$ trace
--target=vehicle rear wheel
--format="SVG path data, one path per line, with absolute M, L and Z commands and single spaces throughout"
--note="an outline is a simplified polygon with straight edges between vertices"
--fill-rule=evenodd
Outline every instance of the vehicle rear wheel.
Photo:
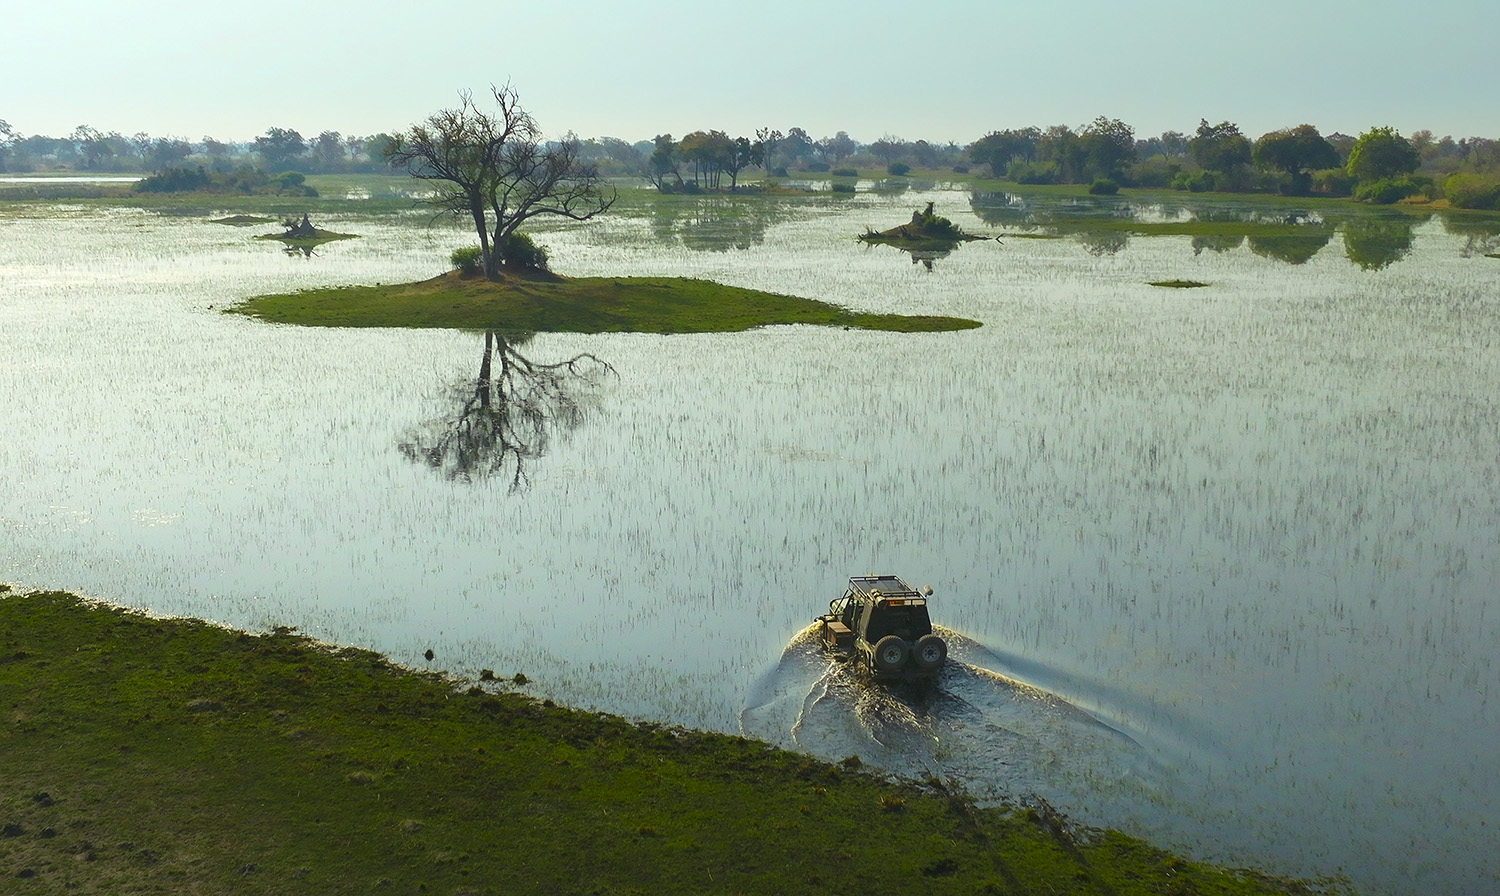
M 947 649 L 945 641 L 938 635 L 930 633 L 921 637 L 916 643 L 914 650 L 917 663 L 920 667 L 926 670 L 934 670 L 941 666 L 947 657 Z
M 905 665 L 909 654 L 909 647 L 905 641 L 896 635 L 888 635 L 879 640 L 874 648 L 873 663 L 876 671 L 883 673 L 898 672 Z

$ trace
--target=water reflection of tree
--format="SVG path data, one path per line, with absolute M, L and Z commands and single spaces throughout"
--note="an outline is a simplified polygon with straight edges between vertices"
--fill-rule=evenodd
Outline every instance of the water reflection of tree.
M 1246 231 L 1235 232 L 1239 226 L 1248 222 L 1248 216 L 1240 209 L 1205 208 L 1190 209 L 1180 204 L 1169 207 L 1163 205 L 1164 215 L 1169 214 L 1175 219 L 1185 218 L 1199 224 L 1221 225 L 1224 229 L 1208 233 L 1193 234 L 1190 242 L 1195 256 L 1200 255 L 1205 249 L 1217 253 L 1224 253 L 1238 248 L 1245 243 L 1247 235 Z
M 453 390 L 451 411 L 413 429 L 398 447 L 408 459 L 424 463 L 448 479 L 472 482 L 501 473 L 508 478 L 513 492 L 527 484 L 527 464 L 546 455 L 553 436 L 577 428 L 585 420 L 603 376 L 614 372 L 611 366 L 590 353 L 581 353 L 565 361 L 548 364 L 534 362 L 516 350 L 531 338 L 531 334 L 509 336 L 487 330 L 477 380 L 459 383 Z
M 1271 258 L 1293 265 L 1301 265 L 1310 260 L 1330 242 L 1333 232 L 1331 228 L 1307 225 L 1305 233 L 1270 235 L 1250 235 L 1247 240 L 1251 251 L 1260 256 Z
M 1414 220 L 1403 216 L 1399 217 L 1364 217 L 1352 218 L 1344 224 L 1343 233 L 1345 249 L 1348 258 L 1364 270 L 1379 270 L 1406 256 L 1410 251 L 1413 241 Z
M 747 249 L 763 242 L 766 231 L 771 225 L 788 217 L 788 213 L 781 203 L 761 197 L 715 196 L 685 197 L 679 201 L 657 202 L 650 207 L 652 233 L 663 243 L 680 243 L 689 250 L 723 252 L 733 249 Z
M 1254 254 L 1294 265 L 1306 264 L 1329 244 L 1335 233 L 1342 230 L 1347 258 L 1365 270 L 1378 270 L 1406 256 L 1412 247 L 1414 226 L 1428 218 L 1422 216 L 1360 213 L 1332 217 L 1304 209 L 1273 212 L 1240 204 L 1230 206 L 1190 200 L 1162 203 L 1159 210 L 1163 218 L 1175 221 L 1190 213 L 1194 225 L 1204 225 L 1191 237 L 1192 252 L 1228 252 L 1246 244 Z M 1093 256 L 1114 255 L 1127 247 L 1133 228 L 1155 233 L 1148 225 L 1121 224 L 1121 220 L 1136 221 L 1141 211 L 1124 201 L 1070 197 L 1055 199 L 976 191 L 970 194 L 970 204 L 976 215 L 987 224 L 1074 238 Z M 1492 230 L 1486 233 L 1471 233 L 1466 254 L 1489 254 L 1497 238 Z
M 1039 225 L 1030 204 L 1024 197 L 1005 193 L 973 191 L 970 195 L 970 208 L 984 224 L 1027 231 L 1036 229 Z
M 1079 241 L 1087 252 L 1096 256 L 1113 255 L 1124 249 L 1128 245 L 1130 236 L 1128 232 L 1123 230 L 1107 230 L 1080 230 L 1076 235 Z
M 1023 232 L 1042 232 L 1050 235 L 1075 237 L 1089 253 L 1098 256 L 1117 254 L 1128 245 L 1130 237 L 1128 227 L 1122 227 L 1119 222 L 1134 220 L 1139 212 L 1132 205 L 1118 200 L 1069 197 L 1059 200 L 1041 201 L 1012 194 L 974 191 L 970 195 L 970 207 L 983 223 Z
M 1223 253 L 1239 248 L 1246 240 L 1246 234 L 1201 234 L 1191 237 L 1191 245 L 1195 256 L 1200 255 L 1205 249 L 1217 253 Z
M 1465 237 L 1466 242 L 1459 255 L 1466 258 L 1491 255 L 1500 250 L 1500 220 L 1488 217 L 1451 214 L 1440 215 L 1445 232 Z

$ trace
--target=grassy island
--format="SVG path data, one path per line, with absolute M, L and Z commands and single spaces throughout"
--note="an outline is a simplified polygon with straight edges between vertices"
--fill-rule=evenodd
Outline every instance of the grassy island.
M 284 234 L 268 234 L 258 235 L 253 239 L 281 241 L 288 248 L 306 249 L 314 248 L 328 242 L 358 238 L 358 235 L 335 232 L 315 228 L 306 234 L 291 236 Z
M 935 251 L 950 250 L 964 242 L 988 239 L 981 236 L 965 233 L 948 218 L 937 215 L 934 210 L 934 203 L 929 202 L 925 210 L 920 209 L 914 212 L 911 221 L 882 231 L 869 230 L 858 238 L 865 243 L 892 245 L 902 249 L 920 251 Z
M 157 619 L 57 593 L 10 593 L 0 585 L 0 693 L 6 696 L 0 735 L 0 864 L 8 892 L 338 894 L 799 893 L 900 892 L 932 894 L 1280 894 L 1319 892 L 1304 884 L 1187 861 L 1118 833 L 1077 828 L 1044 804 L 1028 809 L 981 808 L 935 781 L 893 783 L 861 771 L 855 757 L 833 765 L 738 737 L 669 728 L 567 709 L 517 693 L 522 677 L 460 681 L 398 668 L 376 653 L 315 643 L 285 628 L 254 635 L 187 619 Z
M 260 240 L 274 240 L 282 242 L 288 250 L 297 249 L 308 251 L 328 242 L 357 238 L 357 235 L 328 231 L 314 226 L 311 222 L 308 214 L 304 213 L 300 221 L 295 218 L 288 218 L 283 223 L 285 230 L 281 233 L 264 234 L 254 238 Z M 236 222 L 232 219 L 222 219 L 213 223 L 239 223 L 256 220 L 249 216 L 241 216 L 240 221 Z
M 816 300 L 780 295 L 701 280 L 669 277 L 566 278 L 542 271 L 511 271 L 494 280 L 449 273 L 416 283 L 326 288 L 253 298 L 229 310 L 271 321 L 316 326 L 365 327 L 426 327 L 584 333 L 623 332 L 678 333 L 731 332 L 778 324 L 804 324 L 908 332 L 952 331 L 981 326 L 977 321 L 951 317 L 863 313 Z

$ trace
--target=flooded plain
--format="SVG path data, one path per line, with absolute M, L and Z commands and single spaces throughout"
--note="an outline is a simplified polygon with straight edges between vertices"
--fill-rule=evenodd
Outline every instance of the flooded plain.
M 1078 822 L 1119 827 L 1196 856 L 1300 875 L 1346 874 L 1365 893 L 1471 894 L 1500 885 L 1500 707 L 1490 705 L 1500 630 L 1500 298 L 1499 225 L 1481 218 L 1275 210 L 1226 202 L 1085 203 L 937 189 L 799 200 L 694 198 L 631 205 L 588 227 L 538 232 L 562 275 L 687 275 L 887 312 L 958 315 L 983 321 L 976 331 L 912 335 L 790 327 L 717 335 L 541 335 L 489 344 L 483 332 L 309 329 L 265 324 L 221 311 L 244 297 L 317 285 L 426 279 L 468 238 L 416 214 L 323 219 L 318 226 L 362 235 L 301 257 L 199 216 L 59 204 L 0 207 L 0 582 L 69 589 L 130 606 L 259 629 L 279 624 L 462 676 L 525 672 L 536 695 L 625 716 L 748 734 L 834 760 L 851 755 L 899 773 L 953 779 L 984 799 L 1040 795 Z M 806 628 L 851 575 L 875 572 L 934 586 L 933 618 L 951 633 L 954 654 L 934 694 L 875 691 L 816 652 Z M 924 259 L 856 242 L 856 234 L 902 222 L 927 201 L 968 231 L 1002 236 Z M 485 358 L 516 363 L 510 384 L 480 383 Z M 525 371 L 586 355 L 598 361 L 539 380 Z M 1149 286 L 1175 278 L 1209 284 L 1193 290 Z

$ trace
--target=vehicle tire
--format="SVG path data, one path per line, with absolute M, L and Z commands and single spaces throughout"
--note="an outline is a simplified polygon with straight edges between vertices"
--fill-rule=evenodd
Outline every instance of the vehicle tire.
M 947 649 L 945 641 L 938 635 L 930 633 L 918 639 L 913 650 L 917 665 L 922 669 L 930 671 L 938 669 L 944 662 L 947 656 Z
M 872 657 L 872 663 L 874 670 L 878 673 L 892 673 L 899 672 L 905 665 L 910 653 L 909 645 L 902 639 L 895 635 L 887 635 L 879 640 L 875 646 Z

